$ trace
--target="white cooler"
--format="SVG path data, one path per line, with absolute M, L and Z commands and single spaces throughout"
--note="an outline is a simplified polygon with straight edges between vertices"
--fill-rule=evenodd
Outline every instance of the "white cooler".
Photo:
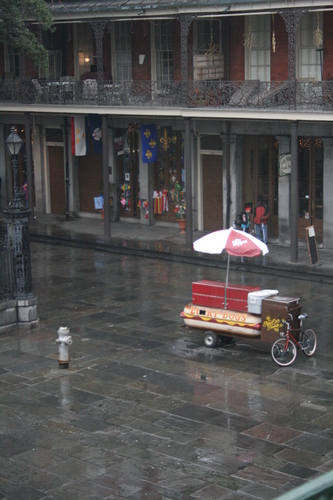
M 257 314 L 261 315 L 262 309 L 262 300 L 266 298 L 278 295 L 278 290 L 275 290 L 266 289 L 262 290 L 253 292 L 249 292 L 248 295 L 247 302 L 248 300 L 248 312 L 253 314 Z

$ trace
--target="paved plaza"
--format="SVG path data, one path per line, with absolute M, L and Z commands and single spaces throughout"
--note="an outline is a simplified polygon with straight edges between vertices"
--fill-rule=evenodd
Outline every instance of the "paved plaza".
M 208 349 L 203 346 L 201 334 L 184 327 L 179 314 L 191 297 L 191 282 L 200 279 L 224 279 L 225 269 L 186 263 L 80 248 L 31 242 L 34 292 L 38 298 L 39 330 L 17 332 L 0 335 L 0 497 L 7 500 L 164 499 L 271 499 L 333 468 L 333 393 L 332 284 L 323 282 L 231 269 L 230 282 L 278 289 L 282 295 L 301 297 L 303 308 L 310 315 L 306 325 L 317 332 L 319 345 L 315 357 L 307 359 L 301 352 L 292 367 L 280 368 L 271 360 L 269 344 L 241 339 L 234 345 Z M 59 370 L 58 363 L 57 330 L 64 323 L 73 337 L 69 370 Z

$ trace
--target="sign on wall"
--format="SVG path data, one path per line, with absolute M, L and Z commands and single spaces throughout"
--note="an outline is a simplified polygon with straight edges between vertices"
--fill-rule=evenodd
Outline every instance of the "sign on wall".
M 281 154 L 279 157 L 279 176 L 283 176 L 291 173 L 291 154 L 289 153 L 285 154 Z

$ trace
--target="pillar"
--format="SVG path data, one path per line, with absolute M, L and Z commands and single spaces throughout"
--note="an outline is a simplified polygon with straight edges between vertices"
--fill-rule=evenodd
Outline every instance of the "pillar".
M 283 244 L 290 243 L 290 230 L 289 232 L 290 224 L 290 174 L 279 176 L 278 181 L 278 218 L 279 236 L 278 234 L 279 243 L 283 245 Z M 279 156 L 290 153 L 290 137 L 286 136 L 277 136 L 279 147 Z
M 111 229 L 110 206 L 110 188 L 109 177 L 108 154 L 108 129 L 107 116 L 103 114 L 102 121 L 102 129 L 104 133 L 105 140 L 103 142 L 103 184 L 104 208 L 104 237 L 111 237 Z
M 291 262 L 298 262 L 298 131 L 297 122 L 293 122 L 291 125 L 291 164 L 290 187 L 290 237 L 291 247 L 290 258 Z
M 193 244 L 193 233 L 192 210 L 192 177 L 191 172 L 192 168 L 191 163 L 191 120 L 186 118 L 185 123 L 185 130 L 184 153 L 185 175 L 186 203 L 186 247 L 192 250 Z

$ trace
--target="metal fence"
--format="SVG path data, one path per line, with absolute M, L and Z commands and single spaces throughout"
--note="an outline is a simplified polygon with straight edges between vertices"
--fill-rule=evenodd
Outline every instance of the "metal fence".
M 123 106 L 130 107 L 167 107 L 186 108 L 201 107 L 232 109 L 236 108 L 247 109 L 282 110 L 333 111 L 333 81 L 313 82 L 292 81 L 276 82 L 245 81 L 241 82 L 219 81 L 165 81 L 161 82 L 145 81 L 98 82 L 94 80 L 75 81 L 71 76 L 57 81 L 25 80 L 12 81 L 8 80 L 0 80 L 0 103 L 40 104 L 45 105 L 74 105 L 81 106 L 85 105 L 115 107 Z
M 6 225 L 0 222 L 0 300 L 13 299 L 15 291 L 14 259 L 14 254 L 12 246 L 8 237 Z

